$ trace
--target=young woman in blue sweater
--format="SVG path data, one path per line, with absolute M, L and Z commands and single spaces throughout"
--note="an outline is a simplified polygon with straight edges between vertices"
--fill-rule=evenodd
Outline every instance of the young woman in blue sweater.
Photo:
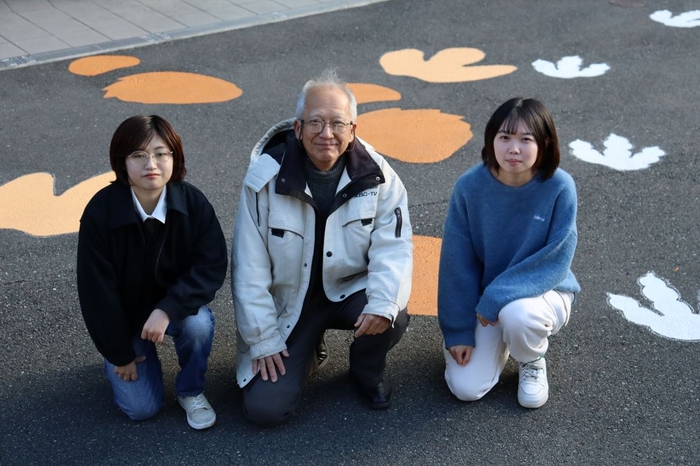
M 548 337 L 555 334 L 568 322 L 572 303 L 580 287 L 570 268 L 577 241 L 576 219 L 577 203 L 575 184 L 570 175 L 558 168 L 560 156 L 557 133 L 551 116 L 542 103 L 533 99 L 514 98 L 501 105 L 490 118 L 485 130 L 485 145 L 482 151 L 483 164 L 473 167 L 459 178 L 452 194 L 444 230 L 439 273 L 438 308 L 439 323 L 444 336 L 446 365 L 445 378 L 452 393 L 461 400 L 470 401 L 481 399 L 497 382 L 509 355 L 520 364 L 518 400 L 523 407 L 538 408 L 548 401 L 547 371 L 544 356 L 548 347 Z

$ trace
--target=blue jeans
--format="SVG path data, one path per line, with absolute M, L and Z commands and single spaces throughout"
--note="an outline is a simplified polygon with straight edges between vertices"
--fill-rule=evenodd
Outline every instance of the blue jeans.
M 139 334 L 134 337 L 133 346 L 137 356 L 145 356 L 145 360 L 137 365 L 137 380 L 125 382 L 114 373 L 115 366 L 105 359 L 105 373 L 112 387 L 115 401 L 119 408 L 133 420 L 144 420 L 154 416 L 164 405 L 164 387 L 161 364 L 157 354 L 156 345 L 152 342 L 141 339 Z M 208 359 L 212 347 L 215 319 L 208 306 L 201 306 L 196 315 L 192 315 L 179 322 L 171 322 L 165 332 L 173 338 L 180 368 L 176 378 L 176 394 L 183 397 L 195 396 L 203 392 Z

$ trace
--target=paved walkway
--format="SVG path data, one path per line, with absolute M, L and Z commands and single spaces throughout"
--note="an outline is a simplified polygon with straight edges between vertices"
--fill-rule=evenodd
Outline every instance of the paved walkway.
M 146 45 L 164 41 L 224 31 L 375 3 L 386 0 L 99 0 L 0 0 L 0 70 L 10 68 Z

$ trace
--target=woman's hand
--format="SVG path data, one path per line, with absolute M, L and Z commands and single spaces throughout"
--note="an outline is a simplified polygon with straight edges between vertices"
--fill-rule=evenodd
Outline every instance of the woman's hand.
M 473 346 L 461 345 L 456 345 L 447 349 L 455 361 L 461 366 L 465 366 L 469 361 L 473 350 Z
M 168 315 L 162 309 L 154 309 L 151 313 L 143 328 L 141 335 L 142 339 L 151 341 L 155 343 L 162 343 L 165 333 L 170 322 Z
M 137 356 L 135 360 L 128 364 L 123 366 L 115 366 L 114 373 L 117 374 L 120 379 L 127 382 L 131 381 L 135 381 L 138 379 L 137 368 L 136 364 L 142 362 L 146 359 L 145 356 Z

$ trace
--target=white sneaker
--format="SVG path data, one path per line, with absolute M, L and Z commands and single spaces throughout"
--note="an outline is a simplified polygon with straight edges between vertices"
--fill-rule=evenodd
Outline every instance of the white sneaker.
M 178 396 L 178 401 L 182 408 L 186 411 L 188 424 L 193 428 L 199 430 L 211 427 L 216 423 L 216 415 L 213 409 L 207 400 L 203 393 L 199 394 L 200 395 L 189 397 L 182 397 Z
M 541 357 L 533 361 L 526 363 L 520 363 L 519 374 L 518 399 L 519 404 L 526 408 L 538 408 L 544 405 L 548 399 L 548 386 L 546 364 L 544 357 Z

